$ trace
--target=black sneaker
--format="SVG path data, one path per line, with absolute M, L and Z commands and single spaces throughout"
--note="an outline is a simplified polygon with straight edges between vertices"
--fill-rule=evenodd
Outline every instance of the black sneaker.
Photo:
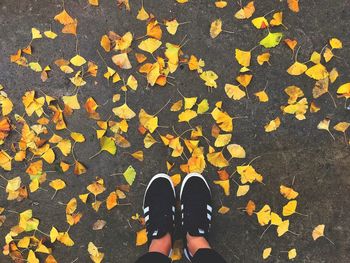
M 143 208 L 145 220 L 148 239 L 148 244 L 150 244 L 153 239 L 158 239 L 162 237 L 168 233 L 173 234 L 175 226 L 175 204 L 176 200 L 175 189 L 171 179 L 168 175 L 164 174 L 156 174 L 150 181 L 147 187 L 145 192 L 143 204 Z
M 183 181 L 180 192 L 181 212 L 181 217 L 182 227 L 184 238 L 184 252 L 188 260 L 192 261 L 193 254 L 192 256 L 187 248 L 187 242 L 186 238 L 187 232 L 192 236 L 201 236 L 207 239 L 211 224 L 212 209 L 211 202 L 211 192 L 208 184 L 202 175 L 195 173 L 189 173 Z

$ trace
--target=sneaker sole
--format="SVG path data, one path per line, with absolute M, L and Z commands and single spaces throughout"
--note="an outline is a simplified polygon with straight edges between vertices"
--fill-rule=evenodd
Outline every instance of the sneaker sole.
M 170 183 L 173 191 L 174 196 L 176 199 L 176 194 L 174 185 L 169 175 L 168 175 L 164 173 L 159 173 L 152 177 L 152 178 L 148 184 L 146 189 L 145 192 L 144 196 L 143 201 L 142 209 L 144 209 L 145 198 L 148 190 L 153 181 L 154 181 L 159 178 L 163 178 L 167 179 Z

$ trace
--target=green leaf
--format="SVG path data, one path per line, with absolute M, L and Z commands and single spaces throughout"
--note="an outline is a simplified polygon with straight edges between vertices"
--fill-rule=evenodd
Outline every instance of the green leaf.
M 127 169 L 123 174 L 126 180 L 130 186 L 132 185 L 136 176 L 136 172 L 134 168 L 130 165 Z
M 283 34 L 281 33 L 273 33 L 269 32 L 269 33 L 265 38 L 260 41 L 260 45 L 264 46 L 266 48 L 272 48 L 278 45 L 280 42 L 283 36 Z
M 113 155 L 115 155 L 117 149 L 115 143 L 113 139 L 109 137 L 102 137 L 100 140 L 101 151 L 106 151 Z

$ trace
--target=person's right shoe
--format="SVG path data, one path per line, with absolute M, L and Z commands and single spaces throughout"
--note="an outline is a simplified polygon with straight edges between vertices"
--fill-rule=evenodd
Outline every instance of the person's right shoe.
M 206 181 L 203 176 L 197 173 L 189 173 L 183 181 L 180 192 L 181 212 L 181 221 L 182 229 L 184 237 L 184 252 L 186 257 L 191 261 L 193 256 L 190 253 L 187 247 L 187 242 L 186 237 L 187 233 L 193 236 L 201 236 L 207 239 L 211 224 L 212 211 L 211 200 L 211 192 L 207 182 Z

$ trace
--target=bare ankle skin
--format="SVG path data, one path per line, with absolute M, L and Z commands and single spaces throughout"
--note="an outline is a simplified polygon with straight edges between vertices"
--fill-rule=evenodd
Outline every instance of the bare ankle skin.
M 171 236 L 168 232 L 166 235 L 161 238 L 157 239 L 153 239 L 151 243 L 149 248 L 149 252 L 157 252 L 162 254 L 168 257 L 171 249 L 172 242 L 171 244 Z
M 192 236 L 187 233 L 186 237 L 187 239 L 187 246 L 191 255 L 195 255 L 196 252 L 200 249 L 207 248 L 211 248 L 208 242 L 204 237 Z

